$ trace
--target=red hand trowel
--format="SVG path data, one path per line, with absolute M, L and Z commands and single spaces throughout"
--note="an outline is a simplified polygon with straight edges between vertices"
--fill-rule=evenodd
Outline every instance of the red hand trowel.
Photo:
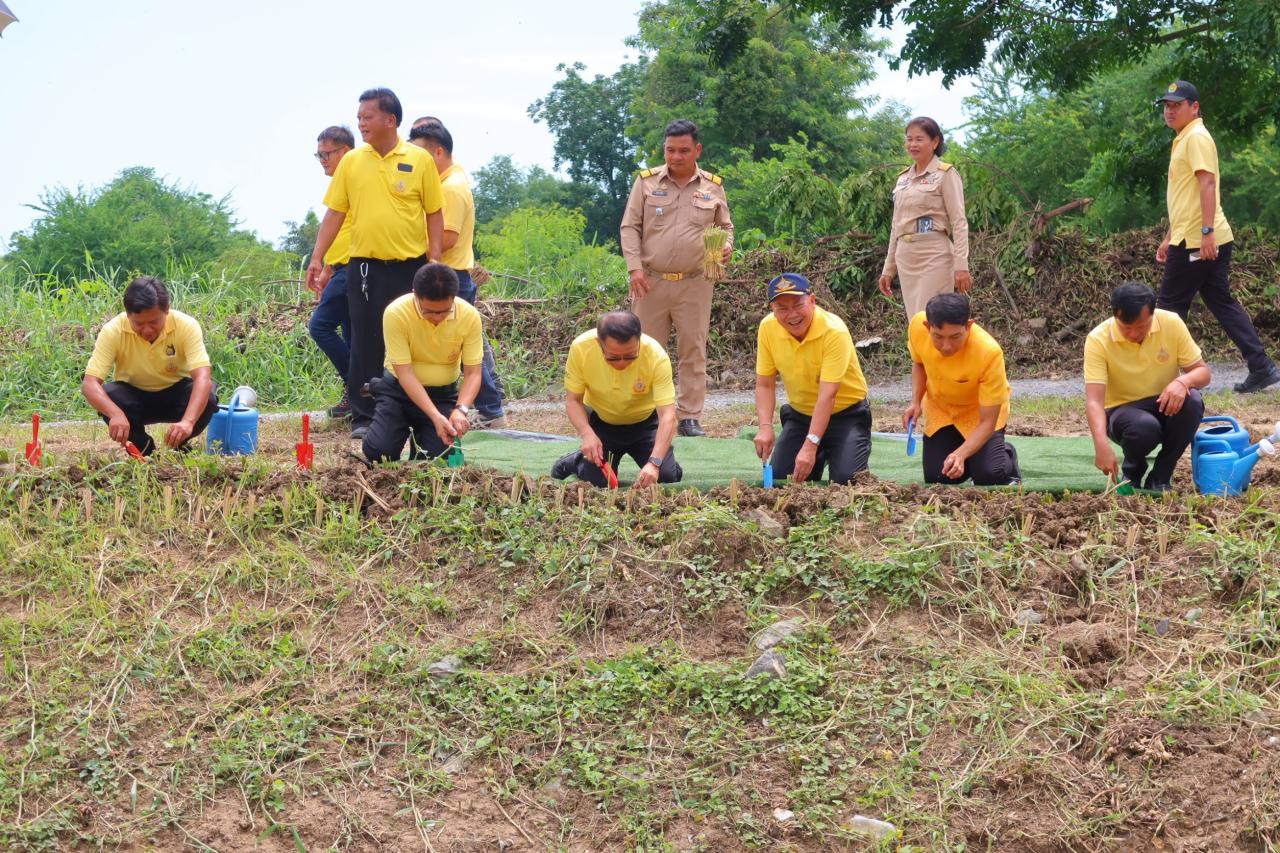
M 601 463 L 600 467 L 605 476 L 609 489 L 618 489 L 618 478 L 607 458 Z
M 302 418 L 302 440 L 295 444 L 297 462 L 300 469 L 311 470 L 314 458 L 314 445 L 309 439 L 309 414 L 303 413 Z
M 33 434 L 32 441 L 25 446 L 25 455 L 27 460 L 32 466 L 39 467 L 41 463 L 42 449 L 41 443 L 39 439 L 39 424 L 40 420 L 38 414 L 32 414 L 32 426 Z
M 125 441 L 124 448 L 128 454 L 128 455 L 139 461 L 146 462 L 146 457 L 132 441 Z

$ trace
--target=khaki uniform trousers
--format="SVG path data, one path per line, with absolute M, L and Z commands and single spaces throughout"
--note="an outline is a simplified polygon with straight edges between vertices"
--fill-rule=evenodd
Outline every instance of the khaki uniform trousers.
M 714 284 L 701 275 L 687 276 L 678 281 L 669 281 L 648 272 L 649 294 L 634 302 L 634 310 L 641 322 L 643 333 L 655 339 L 665 348 L 668 343 L 672 324 L 676 330 L 678 366 L 676 410 L 678 419 L 699 419 L 702 413 L 706 392 L 706 352 Z
M 930 232 L 922 234 L 909 234 L 899 238 L 895 253 L 895 261 L 908 320 L 924 309 L 929 299 L 938 294 L 954 292 L 955 281 L 953 247 L 947 235 L 941 232 Z

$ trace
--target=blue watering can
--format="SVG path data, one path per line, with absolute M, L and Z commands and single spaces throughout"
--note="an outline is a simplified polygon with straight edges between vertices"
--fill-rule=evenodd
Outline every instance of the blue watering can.
M 1193 436 L 1191 460 L 1193 480 L 1198 480 L 1198 461 L 1206 442 L 1225 442 L 1231 450 L 1239 454 L 1244 452 L 1251 444 L 1249 434 L 1234 417 L 1223 415 L 1203 417 L 1200 424 L 1216 423 L 1220 425 L 1200 430 Z
M 257 400 L 255 391 L 247 386 L 240 386 L 234 391 L 229 405 L 219 406 L 210 423 L 207 435 L 207 448 L 210 453 L 220 453 L 224 455 L 248 455 L 255 453 L 258 442 L 258 428 L 259 414 L 257 408 L 252 408 Z
M 1262 455 L 1276 455 L 1276 445 L 1280 440 L 1280 422 L 1276 426 L 1276 430 L 1271 436 L 1251 445 L 1247 444 L 1248 438 L 1247 433 L 1240 429 L 1234 419 L 1227 417 L 1216 417 L 1208 420 L 1228 420 L 1233 426 L 1226 438 L 1201 438 L 1209 429 L 1195 436 L 1192 460 L 1194 484 L 1200 493 L 1233 496 L 1241 495 L 1250 484 L 1252 470 Z M 1239 435 L 1244 432 L 1244 447 L 1240 443 Z

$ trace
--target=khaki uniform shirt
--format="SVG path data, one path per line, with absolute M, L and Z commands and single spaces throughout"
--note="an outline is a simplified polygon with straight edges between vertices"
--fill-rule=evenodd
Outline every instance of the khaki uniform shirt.
M 721 179 L 717 176 L 700 169 L 683 188 L 667 175 L 667 166 L 641 171 L 633 187 L 621 223 L 621 248 L 630 273 L 641 269 L 653 273 L 702 273 L 704 254 L 703 231 L 715 224 L 729 231 L 729 245 L 732 245 L 733 227 Z
M 962 181 L 957 171 L 949 164 L 943 163 L 935 156 L 923 173 L 917 173 L 915 164 L 899 173 L 893 192 L 894 210 L 890 240 L 882 274 L 893 277 L 896 273 L 895 254 L 899 240 L 910 241 L 916 233 L 940 232 L 949 235 L 952 241 L 954 271 L 968 271 L 968 226 L 965 210 Z

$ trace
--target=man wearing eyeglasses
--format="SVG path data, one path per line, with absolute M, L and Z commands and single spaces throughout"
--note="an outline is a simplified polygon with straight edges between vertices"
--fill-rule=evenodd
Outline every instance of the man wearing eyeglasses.
M 844 484 L 869 465 L 871 420 L 866 384 L 849 330 L 840 318 L 818 307 L 809 281 L 803 275 L 787 272 L 771 280 L 767 291 L 771 313 L 759 323 L 755 394 L 759 428 L 753 444 L 760 459 L 770 459 L 775 479 L 790 476 L 793 483 L 821 477 L 825 466 L 830 465 L 830 482 Z M 781 376 L 789 402 L 780 408 L 782 430 L 775 443 L 773 416 L 776 400 L 776 377 Z
M 439 457 L 468 431 L 468 414 L 480 387 L 482 357 L 482 320 L 476 308 L 458 298 L 458 279 L 453 269 L 440 262 L 420 267 L 412 281 L 412 291 L 394 300 L 386 309 L 382 321 L 386 352 L 383 375 L 369 382 L 376 410 L 363 442 L 364 455 L 371 461 L 398 460 L 411 434 L 410 460 Z
M 308 325 L 308 332 L 320 350 L 331 361 L 343 383 L 342 399 L 327 412 L 332 418 L 349 418 L 351 413 L 346 385 L 350 362 L 350 314 L 347 299 L 347 265 L 350 254 L 351 217 L 346 217 L 323 259 L 323 268 L 317 279 L 308 283 L 319 300 Z M 344 126 L 329 126 L 318 136 L 315 156 L 327 177 L 332 177 L 344 155 L 354 147 L 353 133 Z
M 679 482 L 683 471 L 675 459 L 672 443 L 676 430 L 675 391 L 670 360 L 664 347 L 641 331 L 641 320 L 631 311 L 613 311 L 602 316 L 595 329 L 580 334 L 570 347 L 565 374 L 567 415 L 581 438 L 581 449 L 560 458 L 552 467 L 552 476 L 561 480 L 571 475 L 597 486 L 606 486 L 605 464 L 615 471 L 623 456 L 630 456 L 641 469 L 633 485 L 641 488 L 657 483 Z
M 364 91 L 359 98 L 358 127 L 365 143 L 341 159 L 325 196 L 326 211 L 307 272 L 308 287 L 320 276 L 324 258 L 346 218 L 352 219 L 348 298 L 351 321 L 351 356 L 347 383 L 352 416 L 352 438 L 364 438 L 374 415 L 374 402 L 360 394 L 361 388 L 380 373 L 385 356 L 382 321 L 384 311 L 394 299 L 409 292 L 414 275 L 427 259 L 439 261 L 443 250 L 443 196 L 436 165 L 425 151 L 402 140 L 397 131 L 404 114 L 399 100 L 392 90 L 381 88 Z

